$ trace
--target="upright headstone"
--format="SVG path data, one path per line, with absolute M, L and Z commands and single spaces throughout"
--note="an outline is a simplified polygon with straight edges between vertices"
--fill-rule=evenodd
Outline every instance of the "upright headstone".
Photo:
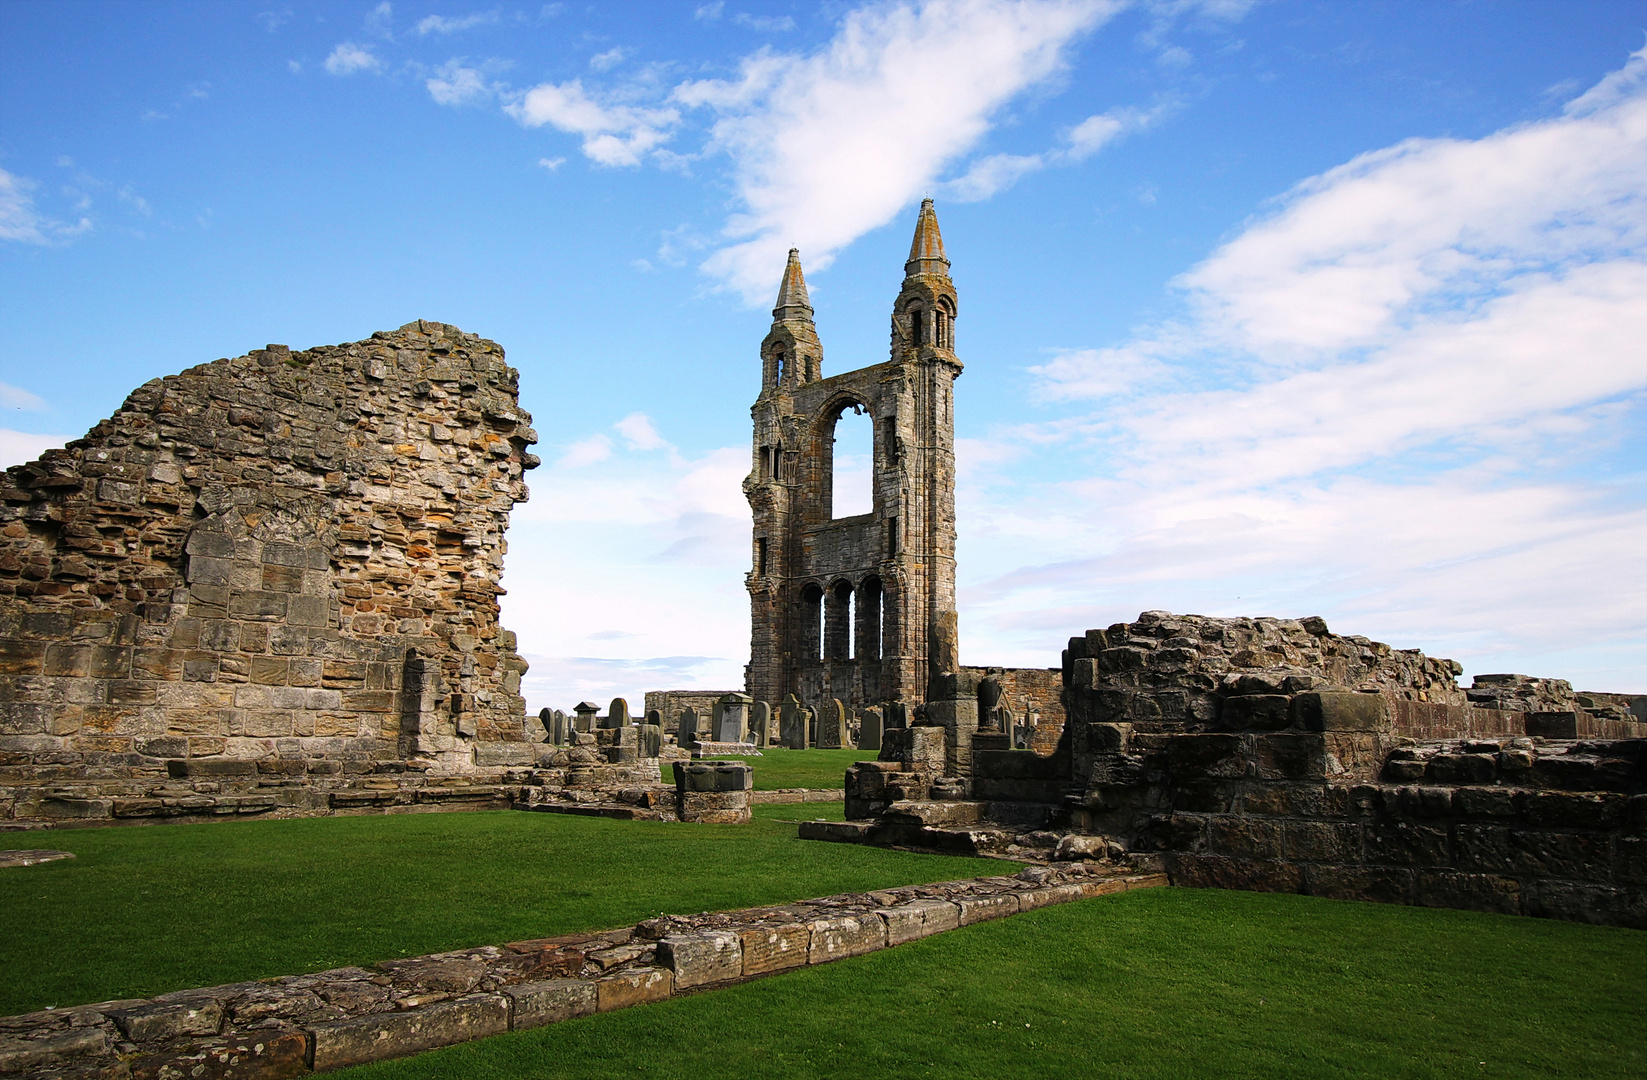
M 573 708 L 576 714 L 575 728 L 578 732 L 587 733 L 595 730 L 596 717 L 599 711 L 599 706 L 592 702 L 584 701 Z
M 726 743 L 744 743 L 747 730 L 749 706 L 752 700 L 746 695 L 734 693 L 721 696 L 715 704 L 714 741 Z
M 663 726 L 663 721 L 661 712 L 656 709 L 651 709 L 646 712 L 644 723 L 661 727 Z
M 821 749 L 839 749 L 843 747 L 843 734 L 846 724 L 846 717 L 844 705 L 839 699 L 831 699 L 824 703 L 819 711 L 818 735 L 816 745 Z
M 858 748 L 867 751 L 880 751 L 882 744 L 882 719 L 881 710 L 874 708 L 866 708 L 860 712 L 860 726 Z
M 639 753 L 641 757 L 653 759 L 657 758 L 661 752 L 662 740 L 662 727 L 651 722 L 637 726 L 640 733 L 639 744 Z
M 691 749 L 696 745 L 698 733 L 698 717 L 695 709 L 688 705 L 680 714 L 677 730 L 677 744 L 684 749 Z
M 990 732 L 1001 731 L 1003 727 L 998 709 L 1003 690 L 1000 680 L 992 674 L 979 681 L 977 690 L 979 730 Z
M 908 710 L 906 704 L 901 701 L 888 701 L 883 708 L 883 731 L 907 728 L 909 724 Z
M 628 727 L 631 723 L 627 701 L 621 697 L 617 697 L 611 700 L 606 717 L 603 719 L 602 726 L 606 728 L 621 728 Z
M 771 711 L 770 705 L 764 701 L 754 701 L 751 710 L 751 731 L 750 740 L 759 748 L 763 748 L 769 745 L 770 737 Z
M 544 707 L 537 716 L 537 730 L 528 732 L 529 739 L 553 744 L 553 717 L 552 710 Z
M 809 710 L 805 709 L 794 694 L 789 694 L 780 707 L 780 736 L 782 744 L 785 748 L 793 750 L 803 750 L 808 748 L 809 742 L 808 726 L 810 718 Z

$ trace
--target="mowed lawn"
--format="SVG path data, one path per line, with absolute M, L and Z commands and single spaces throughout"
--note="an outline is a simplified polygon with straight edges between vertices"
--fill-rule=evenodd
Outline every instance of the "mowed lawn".
M 1534 1077 L 1610 1078 L 1647 1076 L 1647 933 L 1485 914 L 1208 890 L 1151 889 L 1055 907 L 961 929 L 867 956 L 651 1005 L 447 1048 L 423 1056 L 337 1072 L 338 1080 L 599 1080 L 603 1078 L 916 1078 L 1003 1080 L 1356 1077 L 1381 1078 Z
M 843 788 L 845 770 L 859 760 L 873 760 L 879 752 L 853 749 L 826 749 L 790 750 L 779 748 L 762 749 L 761 756 L 740 757 L 727 755 L 715 759 L 745 761 L 754 767 L 753 779 L 755 790 L 763 791 L 798 788 L 839 790 Z M 666 769 L 664 779 L 672 782 L 674 774 Z
M 10 833 L 0 847 L 50 847 L 73 852 L 78 858 L 0 872 L 0 1015 L 378 961 L 461 947 L 628 925 L 657 914 L 719 910 L 1011 870 L 999 861 L 926 855 L 798 840 L 796 820 L 841 815 L 841 803 L 758 806 L 750 826 L 720 826 L 620 821 L 512 811 L 320 818 Z

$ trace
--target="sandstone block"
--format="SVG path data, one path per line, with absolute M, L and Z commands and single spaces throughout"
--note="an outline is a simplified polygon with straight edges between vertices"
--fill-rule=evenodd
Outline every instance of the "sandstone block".
M 550 979 L 505 987 L 502 992 L 511 1002 L 512 1012 L 511 1029 L 523 1030 L 576 1017 L 594 1014 L 597 1008 L 597 992 L 594 982 L 572 979 Z
M 306 1031 L 271 1031 L 244 1033 L 233 1038 L 193 1044 L 186 1051 L 138 1055 L 129 1062 L 131 1080 L 282 1080 L 309 1075 L 308 1058 L 309 1037 Z
M 888 945 L 896 945 L 960 926 L 960 910 L 955 904 L 938 899 L 925 898 L 882 909 L 880 914 L 886 925 Z
M 811 934 L 811 928 L 804 922 L 774 925 L 763 925 L 739 930 L 744 975 L 752 975 L 802 966 L 808 963 Z
M 809 923 L 810 939 L 808 962 L 814 964 L 867 953 L 885 947 L 887 938 L 886 924 L 879 915 L 853 915 L 814 920 Z
M 47 1067 L 101 1055 L 110 1048 L 106 1028 L 96 1026 L 73 1028 L 38 1039 L 26 1039 L 0 1035 L 0 1073 L 28 1075 Z
M 1019 894 L 1015 891 L 982 896 L 962 897 L 957 900 L 959 911 L 959 924 L 963 926 L 1015 914 L 1020 910 Z
M 129 1040 L 141 1043 L 189 1035 L 216 1035 L 222 1021 L 223 1009 L 221 1001 L 207 996 L 180 1001 L 153 1002 L 123 1007 L 107 1013 Z
M 403 1056 L 506 1031 L 509 1025 L 509 1003 L 505 997 L 489 994 L 474 994 L 401 1012 L 377 1013 L 313 1026 L 313 1068 L 318 1072 Z
M 741 935 L 730 931 L 702 931 L 691 935 L 669 935 L 660 940 L 657 947 L 658 962 L 672 970 L 674 987 L 678 989 L 730 980 L 740 977 L 744 972 Z
M 1314 732 L 1341 731 L 1390 731 L 1392 721 L 1382 695 L 1326 691 L 1309 691 L 1295 696 L 1291 703 L 1291 717 L 1302 730 Z
M 1021 912 L 1041 907 L 1066 903 L 1085 898 L 1080 882 L 1065 884 L 1024 891 L 1018 894 Z
M 603 1013 L 636 1005 L 665 1000 L 671 995 L 673 987 L 673 975 L 668 969 L 651 967 L 635 967 L 596 980 L 597 1010 Z

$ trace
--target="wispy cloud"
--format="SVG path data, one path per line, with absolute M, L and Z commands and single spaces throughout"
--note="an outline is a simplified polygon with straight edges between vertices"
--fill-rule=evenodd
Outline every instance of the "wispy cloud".
M 728 221 L 725 245 L 705 262 L 704 270 L 754 299 L 766 297 L 791 243 L 807 252 L 809 267 L 823 268 L 841 247 L 890 220 L 913 199 L 932 187 L 944 168 L 978 145 L 1002 105 L 1060 69 L 1066 46 L 1118 10 L 1120 3 L 1027 0 L 973 0 L 967 3 L 863 7 L 848 14 L 830 45 L 810 56 L 760 52 L 744 61 L 739 79 L 690 82 L 676 88 L 676 101 L 718 111 L 712 145 L 731 156 L 735 187 L 744 209 Z
M 26 433 L 0 427 L 0 469 L 35 460 L 46 450 L 64 446 L 72 436 Z
M 384 66 L 382 60 L 367 49 L 349 42 L 338 44 L 324 62 L 324 66 L 327 72 L 336 76 L 345 76 L 363 72 L 380 72 Z
M 493 77 L 510 67 L 508 63 L 496 60 L 487 60 L 472 64 L 467 58 L 454 58 L 441 65 L 424 81 L 432 99 L 438 104 L 450 106 L 477 104 L 507 94 L 508 87 Z
M 532 88 L 505 109 L 522 124 L 529 127 L 549 126 L 584 137 L 582 147 L 585 155 L 598 164 L 610 167 L 637 166 L 645 154 L 669 139 L 680 113 L 672 108 L 644 108 L 607 100 L 598 100 L 584 89 L 580 79 L 559 84 L 548 83 Z
M 622 47 L 615 47 L 609 50 L 592 56 L 589 61 L 589 66 L 595 71 L 606 71 L 622 63 L 628 53 Z
M 460 32 L 481 26 L 494 25 L 500 22 L 500 12 L 493 10 L 460 17 L 447 17 L 436 14 L 427 16 L 416 23 L 415 30 L 420 37 L 435 34 L 447 35 Z
M 1553 649 L 1560 639 L 1601 644 L 1564 673 L 1647 685 L 1647 548 L 1642 547 L 1642 436 L 1647 384 L 1647 86 L 1647 49 L 1557 117 L 1474 139 L 1416 139 L 1364 155 L 1297 186 L 1178 281 L 1181 312 L 1110 348 L 1064 350 L 1031 371 L 1044 401 L 1080 410 L 987 439 L 1023 457 L 978 475 L 961 513 L 984 525 L 970 540 L 972 559 L 1018 569 L 972 582 L 962 601 L 999 641 L 1068 633 L 1150 607 L 1194 607 L 1228 613 L 1325 611 L 1364 632 L 1499 667 Z M 1069 462 L 1073 446 L 1099 469 L 1035 488 L 1014 483 L 1050 452 Z M 1033 534 L 1042 556 L 1032 565 L 1011 553 Z M 1070 597 L 1086 597 L 1092 610 L 1070 611 Z M 1615 645 L 1635 640 L 1633 660 Z
M 71 225 L 55 220 L 39 211 L 35 204 L 32 193 L 37 185 L 33 180 L 0 169 L 0 240 L 40 245 L 66 240 L 90 231 L 93 226 L 90 217 L 81 217 L 77 223 Z

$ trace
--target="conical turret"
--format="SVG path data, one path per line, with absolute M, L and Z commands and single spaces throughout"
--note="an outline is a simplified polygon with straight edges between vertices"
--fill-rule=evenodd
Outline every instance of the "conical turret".
M 909 257 L 906 263 L 906 276 L 921 274 L 932 274 L 947 275 L 950 263 L 945 254 L 943 243 L 932 198 L 925 198 L 922 203 Z
M 773 314 L 772 326 L 762 346 L 763 368 L 763 395 L 779 387 L 792 388 L 820 377 L 821 347 L 813 320 L 813 314 L 797 248 L 789 251 Z
M 812 320 L 813 314 L 797 248 L 791 248 L 773 312 L 774 321 L 804 320 L 808 322 Z

